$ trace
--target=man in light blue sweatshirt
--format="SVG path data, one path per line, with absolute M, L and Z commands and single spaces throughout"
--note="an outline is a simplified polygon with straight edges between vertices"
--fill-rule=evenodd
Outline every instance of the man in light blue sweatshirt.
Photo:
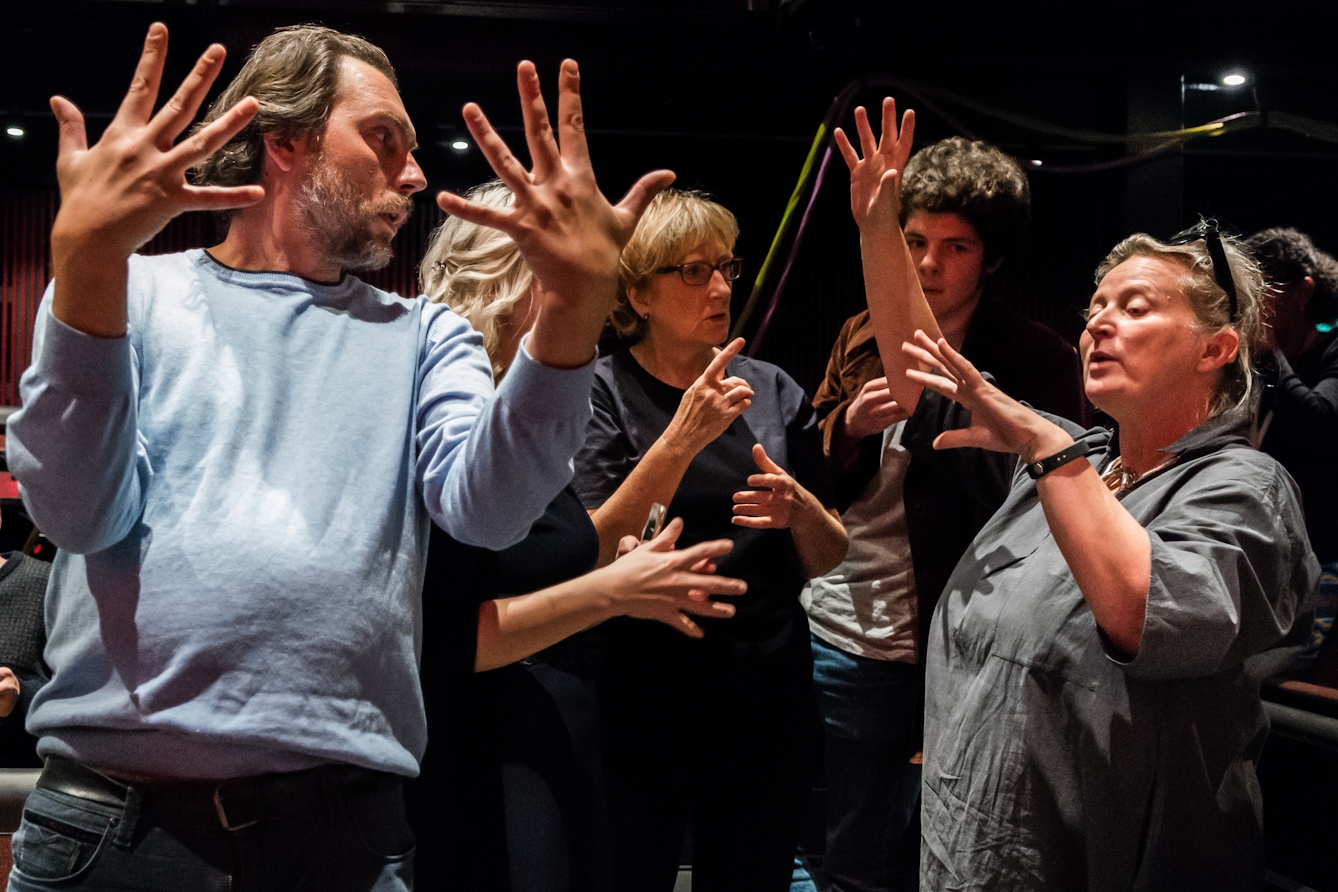
M 154 24 L 127 97 L 99 142 L 89 148 L 78 108 L 58 96 L 60 209 L 52 231 L 53 282 L 39 311 L 33 365 L 22 378 L 23 409 L 9 420 L 9 461 L 34 520 L 60 548 L 46 605 L 52 680 L 33 702 L 28 725 L 48 763 L 16 836 L 10 889 L 89 888 L 408 889 L 413 841 L 404 822 L 399 778 L 415 774 L 426 736 L 417 676 L 419 593 L 430 518 L 465 543 L 498 549 L 520 540 L 567 480 L 586 425 L 595 340 L 615 297 L 618 256 L 648 200 L 673 178 L 667 171 L 647 175 L 614 207 L 598 191 L 585 148 L 576 63 L 562 64 L 556 136 L 529 62 L 518 73 L 533 170 L 518 163 L 475 105 L 465 106 L 466 124 L 517 200 L 500 212 L 442 193 L 442 209 L 511 234 L 543 287 L 535 324 L 496 395 L 479 335 L 444 307 L 380 292 L 347 272 L 386 264 L 391 240 L 426 181 L 413 156 L 415 135 L 384 53 L 364 40 L 310 25 L 282 30 L 263 41 L 199 126 L 180 142 L 223 62 L 223 47 L 210 46 L 173 97 L 154 114 L 168 33 Z M 133 253 L 179 212 L 206 209 L 230 214 L 226 240 L 209 250 L 146 259 Z

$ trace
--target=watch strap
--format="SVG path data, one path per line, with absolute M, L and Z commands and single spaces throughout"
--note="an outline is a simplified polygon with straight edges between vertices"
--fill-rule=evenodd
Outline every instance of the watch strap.
M 1080 458 L 1084 458 L 1098 450 L 1088 443 L 1080 440 L 1062 450 L 1047 457 L 1026 464 L 1026 470 L 1031 478 L 1038 479 L 1062 466 Z

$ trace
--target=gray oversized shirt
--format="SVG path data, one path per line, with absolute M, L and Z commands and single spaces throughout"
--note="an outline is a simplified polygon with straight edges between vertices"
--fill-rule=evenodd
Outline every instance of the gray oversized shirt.
M 1246 659 L 1274 646 L 1289 632 L 1315 587 L 1319 569 L 1308 544 L 1298 489 L 1279 463 L 1250 447 L 1240 415 L 1219 417 L 1191 431 L 1167 450 L 1182 459 L 1119 496 L 1151 538 L 1151 582 L 1140 651 L 1130 663 L 1109 656 L 1090 611 L 1048 528 L 1034 485 L 1014 456 L 969 449 L 933 452 L 930 442 L 942 430 L 966 425 L 968 413 L 927 390 L 904 435 L 906 444 L 982 491 L 1008 487 L 1007 499 L 960 560 L 933 617 L 928 651 L 924 758 L 922 888 L 938 890 L 1140 890 L 1256 888 L 1262 877 L 1261 806 L 1254 765 L 1268 727 Z M 1101 470 L 1115 456 L 1111 434 L 1054 420 L 1102 449 L 1088 459 Z

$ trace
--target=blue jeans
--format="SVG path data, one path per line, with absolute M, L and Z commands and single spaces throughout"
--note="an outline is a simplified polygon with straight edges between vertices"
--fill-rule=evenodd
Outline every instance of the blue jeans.
M 12 892 L 79 889 L 100 892 L 205 892 L 209 890 L 240 892 L 397 892 L 411 890 L 413 842 L 405 817 L 400 778 L 364 771 L 354 783 L 337 768 L 322 776 L 322 793 L 308 808 L 288 802 L 262 802 L 268 813 L 261 820 L 233 830 L 225 829 L 209 797 L 197 797 L 184 805 L 152 787 L 128 786 L 124 803 L 118 805 L 39 787 L 27 799 L 21 826 L 12 839 L 14 866 L 8 882 Z
M 815 690 L 825 733 L 825 770 L 828 790 L 826 848 L 820 869 L 811 870 L 818 888 L 843 892 L 888 892 L 899 888 L 898 846 L 919 805 L 920 766 L 909 763 L 918 747 L 919 669 L 914 664 L 876 660 L 849 654 L 814 636 L 812 640 Z M 797 863 L 792 890 L 812 888 Z

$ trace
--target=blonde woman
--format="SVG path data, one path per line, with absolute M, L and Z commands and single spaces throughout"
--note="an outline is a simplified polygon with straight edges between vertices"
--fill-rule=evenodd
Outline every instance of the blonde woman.
M 584 676 L 582 649 L 563 639 L 618 614 L 657 620 L 690 637 L 703 634 L 691 616 L 729 617 L 733 606 L 708 600 L 705 594 L 738 594 L 744 584 L 713 575 L 712 561 L 729 551 L 730 543 L 718 540 L 674 552 L 682 522 L 671 523 L 659 537 L 596 571 L 599 540 L 583 507 L 569 487 L 555 499 L 524 541 L 499 553 L 465 546 L 434 528 L 425 580 L 422 676 L 430 739 L 421 777 L 411 791 L 411 810 L 420 838 L 417 867 L 419 888 L 509 889 L 518 892 L 528 888 L 602 890 L 608 883 L 607 833 L 600 787 L 596 709 Z M 422 266 L 422 287 L 431 300 L 448 304 L 479 330 L 499 381 L 521 347 L 538 285 L 513 241 L 503 233 L 452 217 L 435 233 Z M 504 207 L 511 202 L 511 191 L 496 181 L 473 189 L 467 197 L 484 206 Z M 543 650 L 524 667 L 514 663 Z
M 590 437 L 576 459 L 576 488 L 593 514 L 603 558 L 611 558 L 618 540 L 636 529 L 654 501 L 685 520 L 690 537 L 730 537 L 736 544 L 720 571 L 749 581 L 735 619 L 724 625 L 708 620 L 708 635 L 700 641 L 677 640 L 646 624 L 610 623 L 600 630 L 603 659 L 598 673 L 618 892 L 672 890 L 686 824 L 692 826 L 694 890 L 786 890 L 818 745 L 807 622 L 798 597 L 805 580 L 834 568 L 846 554 L 846 534 L 834 511 L 816 420 L 804 391 L 779 367 L 738 355 L 743 341 L 728 343 L 731 287 L 742 267 L 734 252 L 738 226 L 730 211 L 701 194 L 671 190 L 655 198 L 623 254 L 620 297 L 613 322 L 633 346 L 598 360 Z

